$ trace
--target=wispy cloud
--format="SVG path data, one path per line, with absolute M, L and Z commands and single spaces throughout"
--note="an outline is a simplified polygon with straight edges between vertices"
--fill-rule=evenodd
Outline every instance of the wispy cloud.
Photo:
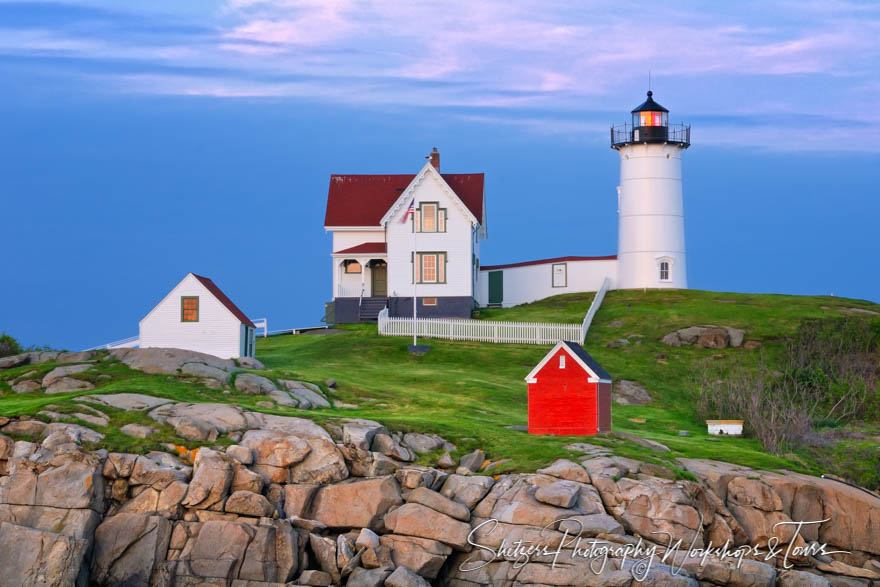
M 501 110 L 482 122 L 516 120 L 523 108 L 531 111 L 520 122 L 526 128 L 566 128 L 557 113 L 623 112 L 644 88 L 648 69 L 652 70 L 658 92 L 680 111 L 699 117 L 719 114 L 753 116 L 752 125 L 730 128 L 724 139 L 749 145 L 761 124 L 773 125 L 767 114 L 810 115 L 820 124 L 857 119 L 876 94 L 876 73 L 880 68 L 880 12 L 875 5 L 843 1 L 720 4 L 708 12 L 705 4 L 684 2 L 654 6 L 646 13 L 643 3 L 535 3 L 513 0 L 405 2 L 394 0 L 227 0 L 196 14 L 132 8 L 123 13 L 116 2 L 89 0 L 78 11 L 40 26 L 21 5 L 0 2 L 0 55 L 38 59 L 61 56 L 69 58 L 64 67 L 75 72 L 79 63 L 89 62 L 89 82 L 107 91 L 233 97 L 295 98 L 372 105 L 484 108 Z M 859 133 L 876 132 L 880 123 L 869 120 Z M 95 72 L 94 62 L 106 63 L 104 74 Z M 135 73 L 125 70 L 125 64 L 138 67 Z

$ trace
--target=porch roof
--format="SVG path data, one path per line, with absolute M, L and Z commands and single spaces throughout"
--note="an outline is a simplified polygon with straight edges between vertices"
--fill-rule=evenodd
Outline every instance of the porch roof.
M 349 248 L 334 252 L 333 255 L 350 254 L 381 254 L 383 255 L 387 253 L 387 244 L 384 242 L 367 242 Z

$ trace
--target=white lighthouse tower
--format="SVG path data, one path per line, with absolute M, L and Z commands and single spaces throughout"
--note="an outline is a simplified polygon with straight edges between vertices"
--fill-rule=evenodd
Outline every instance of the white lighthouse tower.
M 668 125 L 668 110 L 653 100 L 652 92 L 648 91 L 646 101 L 632 111 L 632 123 L 611 128 L 611 146 L 619 152 L 621 165 L 620 183 L 618 190 L 619 233 L 618 256 L 618 289 L 647 288 L 687 288 L 687 282 L 681 168 L 681 155 L 690 146 L 690 125 Z

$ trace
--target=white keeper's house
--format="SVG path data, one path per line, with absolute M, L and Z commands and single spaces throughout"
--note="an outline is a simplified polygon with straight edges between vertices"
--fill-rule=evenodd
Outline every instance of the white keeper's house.
M 254 357 L 255 325 L 223 292 L 210 278 L 189 273 L 139 322 L 139 348 L 153 347 L 185 349 L 209 354 L 222 358 Z
M 564 257 L 480 266 L 480 242 L 487 237 L 484 174 L 440 174 L 439 154 L 435 148 L 417 175 L 331 175 L 324 226 L 333 233 L 332 272 L 332 302 L 327 304 L 326 322 L 341 323 L 375 320 L 380 310 L 387 306 L 390 316 L 412 316 L 414 294 L 419 317 L 470 317 L 474 308 L 485 306 L 513 306 L 560 294 L 599 290 L 606 281 L 608 289 L 687 288 L 681 165 L 682 152 L 690 146 L 690 126 L 668 124 L 668 110 L 653 100 L 650 90 L 646 101 L 631 111 L 631 123 L 611 127 L 611 146 L 620 156 L 620 183 L 617 189 L 619 230 L 617 255 Z

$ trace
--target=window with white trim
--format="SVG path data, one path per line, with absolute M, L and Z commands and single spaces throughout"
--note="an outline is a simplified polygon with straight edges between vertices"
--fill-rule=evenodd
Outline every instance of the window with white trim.
M 560 355 L 559 358 L 559 368 L 561 369 L 565 369 L 566 365 L 566 359 L 565 355 Z
M 670 265 L 668 261 L 661 261 L 659 264 L 659 279 L 662 281 L 670 281 Z

